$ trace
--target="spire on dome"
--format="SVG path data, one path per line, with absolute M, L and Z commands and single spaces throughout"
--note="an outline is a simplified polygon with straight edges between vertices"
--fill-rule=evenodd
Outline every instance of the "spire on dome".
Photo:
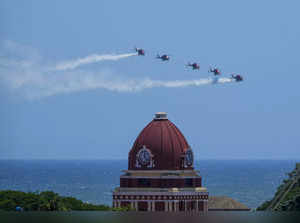
M 167 117 L 167 113 L 165 112 L 158 112 L 155 114 L 155 118 L 153 119 L 157 120 L 161 120 L 168 119 Z

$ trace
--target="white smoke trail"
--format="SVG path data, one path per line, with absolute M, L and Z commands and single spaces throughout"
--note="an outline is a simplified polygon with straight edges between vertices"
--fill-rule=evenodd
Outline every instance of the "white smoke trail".
M 14 94 L 20 95 L 30 99 L 36 99 L 61 94 L 84 91 L 94 89 L 105 89 L 110 91 L 123 92 L 135 92 L 147 89 L 159 87 L 168 88 L 180 88 L 191 86 L 196 86 L 214 84 L 221 84 L 234 81 L 232 78 L 206 78 L 195 80 L 181 80 L 169 81 L 153 80 L 148 78 L 142 79 L 131 79 L 118 77 L 116 74 L 109 70 L 92 71 L 78 70 L 74 70 L 70 71 L 66 70 L 60 71 L 50 70 L 40 62 L 41 58 L 39 55 L 24 48 L 21 51 L 23 55 L 17 52 L 18 47 L 14 45 L 13 50 L 11 50 L 12 47 L 8 45 L 4 50 L 0 51 L 0 86 L 3 86 L 7 88 Z M 9 52 L 5 54 L 5 50 Z M 27 55 L 24 51 L 25 51 L 29 54 Z
M 102 55 L 94 54 L 83 58 L 79 58 L 75 60 L 66 61 L 58 64 L 55 66 L 55 70 L 69 70 L 77 68 L 77 67 L 82 65 L 94 63 L 106 60 L 110 60 L 114 61 L 132 56 L 134 56 L 138 54 L 136 53 L 129 53 L 127 54 L 122 54 L 116 55 L 112 54 Z
M 213 84 L 221 84 L 235 81 L 231 78 L 201 78 L 203 79 L 191 80 L 183 80 L 167 81 L 151 80 L 149 79 L 142 82 L 141 82 L 137 89 L 140 90 L 148 88 L 160 87 L 171 88 L 175 88 L 193 86 L 197 86 Z

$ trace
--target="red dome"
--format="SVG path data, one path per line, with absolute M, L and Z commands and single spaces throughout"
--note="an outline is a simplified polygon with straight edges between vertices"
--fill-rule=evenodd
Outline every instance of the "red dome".
M 129 153 L 128 168 L 130 170 L 169 170 L 192 169 L 193 162 L 188 162 L 187 166 L 186 158 L 187 150 L 192 154 L 190 147 L 187 142 L 185 138 L 178 128 L 170 121 L 167 118 L 166 113 L 157 113 L 155 118 L 143 129 L 135 141 L 134 145 Z M 146 154 L 138 155 L 144 150 Z M 140 161 L 140 157 L 142 157 L 142 161 Z

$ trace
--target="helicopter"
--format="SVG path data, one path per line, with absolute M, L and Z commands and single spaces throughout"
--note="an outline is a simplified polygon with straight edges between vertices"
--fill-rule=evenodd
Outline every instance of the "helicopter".
M 135 48 L 135 50 L 138 54 L 140 56 L 144 56 L 145 54 L 145 53 L 144 49 L 139 48 Z
M 156 57 L 157 59 L 161 59 L 163 61 L 168 61 L 170 59 L 169 55 L 165 54 L 160 56 L 158 53 Z
M 238 74 L 234 75 L 236 74 L 232 74 L 232 79 L 233 79 L 237 82 L 243 81 L 243 77 L 240 75 Z
M 214 73 L 215 76 L 218 75 L 222 74 L 221 73 L 219 69 L 217 68 L 211 68 L 211 66 L 208 72 L 210 72 Z
M 200 69 L 200 65 L 197 63 L 189 63 L 185 66 L 188 66 L 192 67 L 193 70 L 199 70 Z

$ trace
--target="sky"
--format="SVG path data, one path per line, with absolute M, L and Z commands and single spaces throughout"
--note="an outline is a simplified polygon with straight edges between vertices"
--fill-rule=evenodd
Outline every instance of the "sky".
M 207 1 L 117 1 L 113 0 L 89 1 L 54 0 L 50 1 L 29 0 L 25 1 L 1 0 L 0 8 L 0 159 L 127 159 L 129 150 L 140 131 L 152 120 L 155 112 L 166 111 L 170 120 L 182 131 L 193 150 L 196 159 L 300 159 L 299 122 L 300 106 L 299 75 L 300 28 L 299 1 L 261 1 L 257 0 L 245 1 L 232 0 L 224 1 L 211 0 Z M 217 66 L 222 70 L 223 82 L 212 84 L 213 75 L 208 73 L 209 66 Z M 228 81 L 231 73 L 243 74 L 244 81 L 239 83 Z M 172 60 L 164 62 L 155 59 L 156 53 L 168 53 Z M 200 71 L 193 71 L 184 65 L 194 61 L 200 64 Z M 135 46 L 145 49 L 146 56 L 133 56 Z

